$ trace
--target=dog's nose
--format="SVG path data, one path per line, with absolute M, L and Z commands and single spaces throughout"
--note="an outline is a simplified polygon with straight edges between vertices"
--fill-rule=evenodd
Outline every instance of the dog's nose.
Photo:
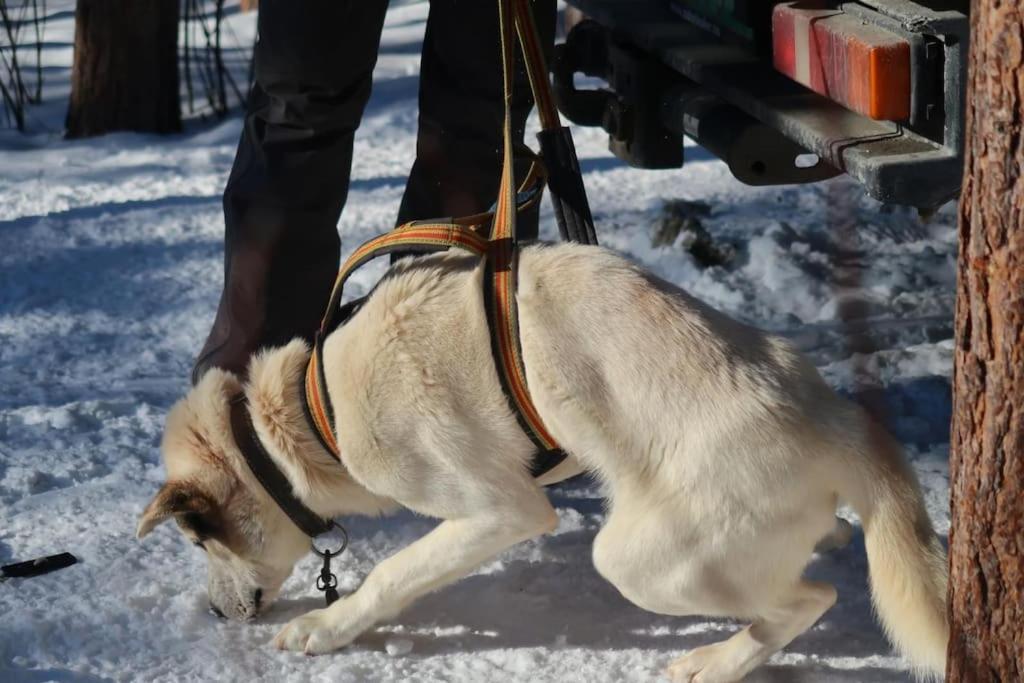
M 221 619 L 226 619 L 226 615 L 217 607 L 211 602 L 209 603 L 209 607 L 212 614 Z
M 255 590 L 253 597 L 254 603 L 254 611 L 258 611 L 261 605 L 263 594 L 262 588 Z

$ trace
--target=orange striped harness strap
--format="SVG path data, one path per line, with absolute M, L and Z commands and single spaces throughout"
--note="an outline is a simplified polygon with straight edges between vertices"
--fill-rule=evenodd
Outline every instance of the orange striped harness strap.
M 516 288 L 518 244 L 516 238 L 516 214 L 538 203 L 543 190 L 545 171 L 536 154 L 526 177 L 517 192 L 514 187 L 513 172 L 514 153 L 511 124 L 512 70 L 514 57 L 513 22 L 517 28 L 542 126 L 546 129 L 559 126 L 558 115 L 552 101 L 541 51 L 527 0 L 499 0 L 505 107 L 503 165 L 498 197 L 493 212 L 447 221 L 419 221 L 406 224 L 363 244 L 348 258 L 339 272 L 306 369 L 304 394 L 308 416 L 320 441 L 329 452 L 340 459 L 334 419 L 324 373 L 323 343 L 334 324 L 340 307 L 344 284 L 355 270 L 370 260 L 396 251 L 430 253 L 458 248 L 486 259 L 484 302 L 491 334 L 492 349 L 502 386 L 524 430 L 539 450 L 531 469 L 536 476 L 557 465 L 565 456 L 541 418 L 530 396 L 519 340 Z
M 565 456 L 542 420 L 529 393 L 520 343 L 516 294 L 518 251 L 516 232 L 517 209 L 514 196 L 513 175 L 512 121 L 511 110 L 514 59 L 513 16 L 516 23 L 529 78 L 543 128 L 558 124 L 558 115 L 552 103 L 541 50 L 536 40 L 536 30 L 526 0 L 499 1 L 499 15 L 505 106 L 503 125 L 503 168 L 490 238 L 492 246 L 484 279 L 485 303 L 491 334 L 492 349 L 502 386 L 524 430 L 538 449 L 532 468 L 536 476 L 558 464 Z
M 443 251 L 455 247 L 483 257 L 488 252 L 488 241 L 471 227 L 455 223 L 427 222 L 412 222 L 364 243 L 347 260 L 338 274 L 331 296 L 327 311 L 316 334 L 313 351 L 306 369 L 304 393 L 307 411 L 317 436 L 326 449 L 337 458 L 341 457 L 335 434 L 333 414 L 324 376 L 323 344 L 327 334 L 332 329 L 335 315 L 339 308 L 345 282 L 358 268 L 374 258 L 397 251 L 414 250 L 423 253 Z

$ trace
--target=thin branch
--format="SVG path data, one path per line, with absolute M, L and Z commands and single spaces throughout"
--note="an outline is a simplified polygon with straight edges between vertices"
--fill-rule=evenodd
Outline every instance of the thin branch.
M 6 0 L 0 0 L 0 25 L 7 44 L 0 52 L 0 67 L 4 76 L 0 80 L 1 93 L 8 125 L 13 121 L 19 130 L 25 130 L 25 114 L 26 104 L 38 104 L 42 98 L 43 73 L 42 64 L 43 35 L 46 18 L 45 0 L 26 0 L 17 8 L 12 8 Z M 33 90 L 26 82 L 18 55 L 22 28 L 31 24 L 35 35 L 35 63 L 34 67 L 35 81 Z M 20 9 L 20 16 L 13 16 Z
M 225 40 L 238 46 L 230 49 L 243 51 L 250 48 L 242 48 L 229 21 L 225 20 L 235 9 L 226 7 L 225 0 L 183 0 L 185 27 L 183 65 L 185 72 L 185 83 L 190 113 L 195 113 L 196 90 L 201 89 L 205 94 L 210 111 L 219 117 L 225 116 L 231 109 L 231 100 L 235 98 L 242 107 L 247 106 L 248 96 L 225 61 L 224 46 Z M 248 68 L 249 90 L 253 75 L 253 65 L 250 53 Z
M 226 71 L 223 61 L 223 57 L 221 47 L 221 30 L 223 15 L 224 0 L 215 0 L 215 25 L 214 34 L 215 38 L 214 49 L 214 56 L 217 79 L 217 93 L 219 100 L 220 110 L 218 113 L 222 116 L 226 115 L 228 109 L 224 75 Z
M 191 69 L 190 56 L 190 36 L 192 32 L 191 17 L 191 2 L 187 1 L 184 4 L 185 8 L 184 17 L 184 37 L 183 42 L 185 79 L 188 104 L 190 113 L 195 113 L 194 100 L 194 94 Z
M 18 32 L 8 10 L 6 0 L 0 0 L 0 16 L 10 44 L 11 52 L 9 71 L 12 77 L 11 85 L 16 91 L 17 98 L 22 107 L 27 94 L 27 90 L 22 79 L 21 72 L 17 57 L 17 36 Z
M 13 115 L 17 130 L 24 131 L 24 108 L 12 95 L 5 84 L 0 79 L 0 93 L 6 106 L 4 110 L 8 112 L 8 122 Z
M 36 89 L 34 98 L 31 101 L 35 104 L 41 103 L 42 99 L 42 86 L 43 80 L 42 59 L 43 37 L 45 29 L 46 0 L 32 0 L 33 18 L 33 25 L 36 41 Z M 40 2 L 42 5 L 42 12 L 40 15 Z

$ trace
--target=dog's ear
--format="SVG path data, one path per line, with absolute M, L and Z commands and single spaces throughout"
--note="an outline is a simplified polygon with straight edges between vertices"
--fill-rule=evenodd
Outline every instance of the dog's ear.
M 194 515 L 198 517 L 209 516 L 213 511 L 213 503 L 208 496 L 192 483 L 185 481 L 167 483 L 163 485 L 141 515 L 137 529 L 137 538 L 141 539 L 162 522 L 172 517 L 182 515 Z

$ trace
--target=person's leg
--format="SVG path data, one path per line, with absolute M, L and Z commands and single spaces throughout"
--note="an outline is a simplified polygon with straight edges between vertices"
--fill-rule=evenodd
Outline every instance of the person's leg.
M 431 0 L 421 64 L 417 158 L 411 171 L 399 212 L 398 223 L 419 219 L 464 216 L 487 210 L 496 199 L 501 170 L 502 130 L 504 111 L 497 5 L 494 0 L 461 1 L 455 0 Z M 513 107 L 513 132 L 516 142 L 522 142 L 525 121 L 533 105 L 528 79 L 520 57 L 517 63 Z M 555 0 L 536 0 L 531 3 L 543 43 L 550 49 L 553 42 L 555 23 Z M 537 236 L 536 213 L 521 216 L 518 227 L 520 237 Z
M 383 0 L 262 0 L 259 9 L 259 38 L 256 48 L 255 82 L 236 157 L 224 194 L 225 232 L 225 264 L 224 287 L 213 327 L 193 370 L 194 383 L 211 366 L 244 374 L 250 354 L 260 347 L 280 345 L 297 336 L 311 339 L 324 309 L 338 266 L 340 243 L 336 225 L 347 196 L 354 135 L 369 95 L 387 1 Z

